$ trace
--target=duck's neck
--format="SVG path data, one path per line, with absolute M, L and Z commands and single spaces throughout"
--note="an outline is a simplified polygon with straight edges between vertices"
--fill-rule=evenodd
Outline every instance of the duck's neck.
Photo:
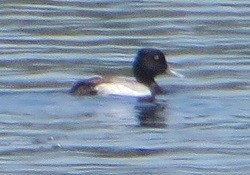
M 154 84 L 156 84 L 155 80 L 153 80 L 155 79 L 151 77 L 144 74 L 142 75 L 139 74 L 141 73 L 137 73 L 137 75 L 135 75 L 137 81 L 149 87 L 150 87 Z
M 143 68 L 138 67 L 140 66 L 134 65 L 134 67 L 133 72 L 135 77 L 138 82 L 143 84 L 149 87 L 153 93 L 157 94 L 161 94 L 165 92 L 160 88 L 160 87 L 155 81 L 154 77 L 151 75 L 153 74 L 146 71 L 143 71 Z
M 151 87 L 151 85 L 155 83 L 154 77 L 147 71 L 143 69 L 143 66 L 142 68 L 139 64 L 138 66 L 135 62 L 133 69 L 133 72 L 135 77 L 137 81 L 149 87 Z

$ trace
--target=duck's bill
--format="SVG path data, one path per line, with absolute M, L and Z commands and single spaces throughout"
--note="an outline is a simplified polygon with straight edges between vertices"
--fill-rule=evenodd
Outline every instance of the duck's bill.
M 170 68 L 168 68 L 166 72 L 168 75 L 176 77 L 183 78 L 184 76 L 184 75 L 179 73 L 175 71 Z

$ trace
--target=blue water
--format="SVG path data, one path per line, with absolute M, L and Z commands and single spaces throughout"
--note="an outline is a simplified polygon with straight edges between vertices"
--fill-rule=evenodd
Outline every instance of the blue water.
M 0 154 L 0 174 L 132 174 L 231 174 L 250 174 L 250 56 L 250 19 L 249 2 L 228 0 L 216 1 L 113 1 L 62 1 L 16 1 L 3 1 L 0 7 Z M 126 99 L 105 97 L 81 97 L 71 96 L 68 91 L 76 81 L 98 75 L 110 75 L 125 76 L 132 79 L 131 64 L 138 48 L 151 47 L 163 50 L 171 66 L 180 73 L 184 74 L 186 78 L 158 77 L 157 81 L 168 93 L 157 97 L 155 103 L 142 103 L 130 98 Z

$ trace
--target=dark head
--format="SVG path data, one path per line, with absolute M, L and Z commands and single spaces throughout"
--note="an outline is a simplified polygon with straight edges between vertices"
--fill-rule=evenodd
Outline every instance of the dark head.
M 168 67 L 164 54 L 159 50 L 157 49 L 146 48 L 144 49 L 140 49 L 137 54 L 137 55 L 133 64 L 133 71 L 136 78 L 139 82 L 150 85 L 150 84 L 154 82 L 154 78 L 158 75 L 166 73 L 166 71 Z
M 138 51 L 137 55 L 133 64 L 133 71 L 134 75 L 138 82 L 142 83 L 150 87 L 157 85 L 155 82 L 154 78 L 158 75 L 166 73 L 168 66 L 164 55 L 161 51 L 157 49 L 146 48 Z

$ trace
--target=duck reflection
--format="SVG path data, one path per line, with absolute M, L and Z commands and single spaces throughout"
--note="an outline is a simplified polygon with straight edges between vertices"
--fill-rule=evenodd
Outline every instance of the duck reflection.
M 166 112 L 166 106 L 161 104 L 141 104 L 143 105 L 135 106 L 135 108 L 138 112 L 137 119 L 138 117 L 139 126 L 146 127 L 158 128 L 162 128 L 167 127 L 166 120 L 167 119 Z

